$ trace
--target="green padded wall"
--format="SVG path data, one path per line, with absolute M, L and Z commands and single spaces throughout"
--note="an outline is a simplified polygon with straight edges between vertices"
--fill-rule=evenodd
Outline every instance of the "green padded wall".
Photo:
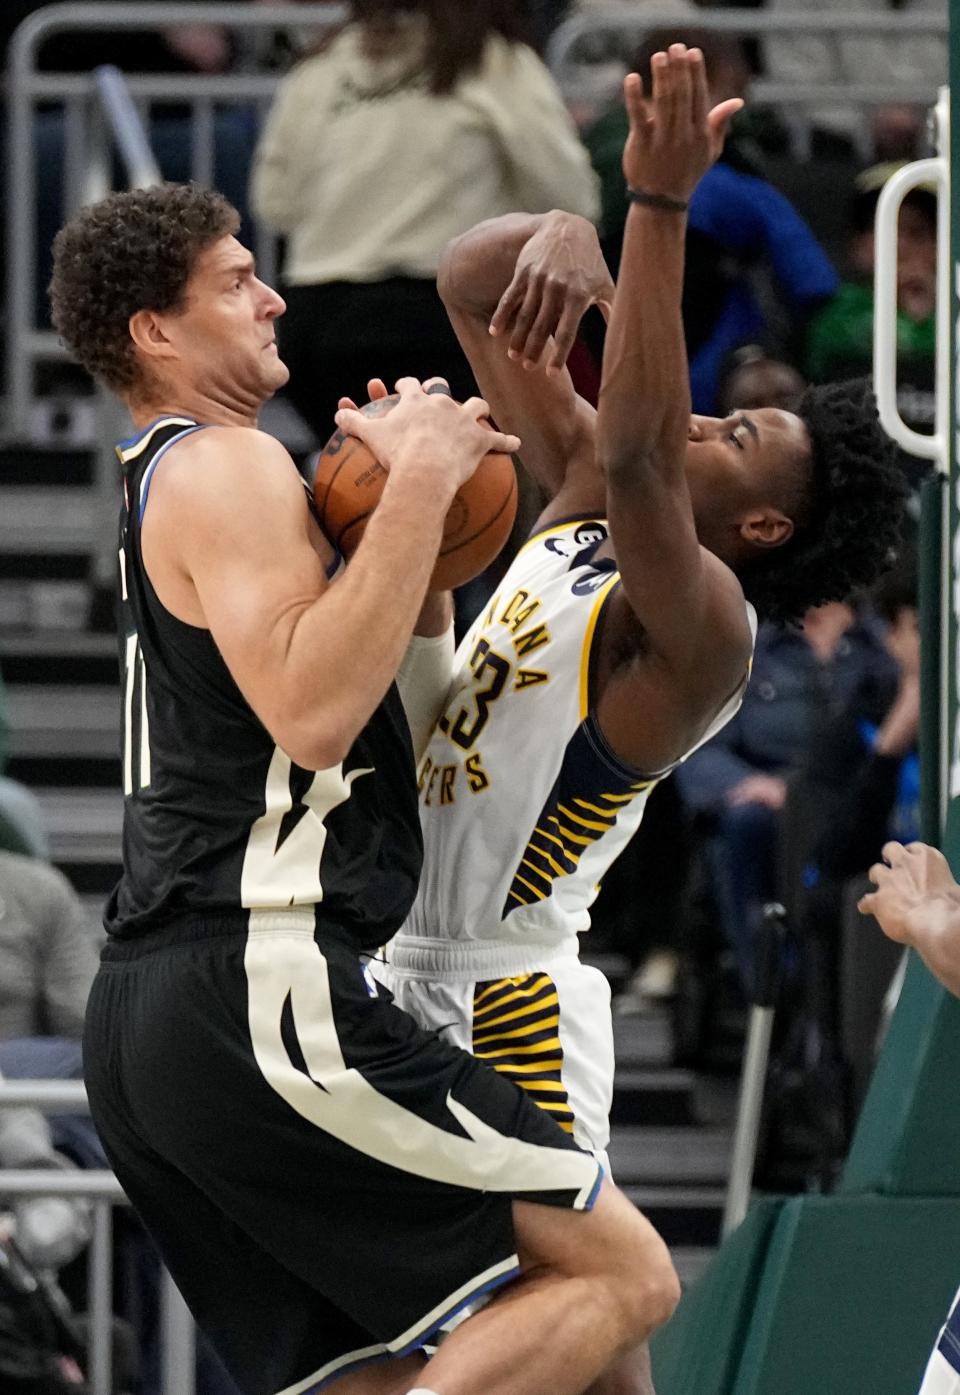
M 913 1395 L 960 1278 L 960 1205 L 949 1199 L 804 1196 L 764 1202 L 727 1241 L 697 1285 L 685 1294 L 672 1322 L 651 1343 L 656 1395 Z
M 960 1002 L 941 988 L 919 959 L 912 955 L 907 978 L 862 1110 L 839 1190 L 844 1193 L 872 1191 L 886 1195 L 960 1197 Z M 865 924 L 863 933 L 879 933 L 873 925 Z M 957 1255 L 957 1280 L 960 1284 L 960 1254 Z

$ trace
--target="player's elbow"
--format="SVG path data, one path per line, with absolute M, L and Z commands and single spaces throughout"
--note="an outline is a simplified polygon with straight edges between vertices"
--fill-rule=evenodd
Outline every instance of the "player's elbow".
M 352 740 L 339 740 L 325 734 L 296 740 L 282 747 L 293 762 L 305 770 L 314 771 L 328 770 L 339 766 L 350 752 Z
M 336 767 L 346 758 L 358 734 L 348 722 L 325 715 L 319 720 L 315 713 L 298 719 L 289 717 L 274 724 L 271 732 L 277 744 L 295 764 L 306 770 L 319 771 Z
M 437 272 L 437 290 L 444 304 L 448 306 L 458 303 L 463 291 L 456 273 L 457 249 L 462 240 L 462 234 L 448 242 L 441 256 Z

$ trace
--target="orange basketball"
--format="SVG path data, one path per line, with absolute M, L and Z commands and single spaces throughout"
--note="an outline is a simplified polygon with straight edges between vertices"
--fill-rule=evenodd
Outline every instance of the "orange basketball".
M 430 584 L 432 591 L 458 587 L 482 572 L 500 552 L 511 531 L 517 509 L 517 479 L 512 457 L 493 451 L 483 459 L 472 477 L 459 489 L 447 513 L 440 550 Z M 348 558 L 355 550 L 382 492 L 388 472 L 364 443 L 338 429 L 315 458 L 313 489 L 323 528 L 330 541 Z M 367 404 L 361 409 L 366 416 L 390 410 L 400 398 L 394 395 Z

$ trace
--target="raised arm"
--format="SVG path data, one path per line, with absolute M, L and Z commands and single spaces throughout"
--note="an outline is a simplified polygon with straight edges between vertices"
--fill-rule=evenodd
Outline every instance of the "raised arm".
M 720 687 L 729 689 L 742 669 L 747 632 L 742 597 L 732 573 L 699 546 L 685 471 L 691 405 L 681 312 L 686 205 L 697 182 L 721 151 L 725 122 L 741 103 L 735 98 L 709 111 L 702 55 L 679 44 L 653 58 L 653 99 L 645 105 L 640 77 L 631 73 L 624 84 L 631 127 L 624 153 L 624 171 L 632 201 L 627 220 L 621 268 L 606 340 L 597 430 L 597 453 L 607 478 L 608 514 L 627 601 L 643 626 L 650 649 L 677 675 L 698 670 Z M 707 699 L 703 683 L 692 695 L 698 704 Z
M 483 222 L 449 244 L 440 264 L 438 284 L 453 325 L 496 423 L 522 437 L 522 462 L 542 490 L 564 513 L 591 512 L 604 508 L 604 490 L 596 468 L 593 444 L 594 408 L 577 396 L 565 365 L 582 316 L 591 304 L 610 305 L 613 287 L 592 224 L 576 215 L 556 211 L 541 215 L 512 214 Z

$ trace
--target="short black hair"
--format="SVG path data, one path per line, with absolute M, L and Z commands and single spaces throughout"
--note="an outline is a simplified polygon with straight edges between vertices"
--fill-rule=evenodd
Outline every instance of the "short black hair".
M 917 540 L 914 528 L 911 535 L 905 538 L 894 565 L 869 592 L 866 598 L 880 617 L 888 623 L 893 623 L 904 609 L 918 609 L 919 602 Z
M 874 395 L 866 378 L 808 388 L 796 410 L 806 427 L 811 443 L 810 475 L 798 508 L 796 532 L 784 546 L 765 552 L 740 572 L 741 585 L 762 619 L 783 623 L 798 622 L 809 607 L 848 598 L 876 581 L 896 561 L 908 491 L 895 444 L 880 426 Z
M 54 324 L 67 348 L 88 372 L 111 389 L 122 392 L 138 384 L 141 374 L 128 328 L 130 317 L 139 310 L 170 311 L 181 306 L 188 279 L 201 252 L 221 237 L 239 232 L 240 216 L 222 195 L 197 184 L 169 184 L 118 192 L 80 210 L 57 234 L 53 244 L 54 266 L 49 290 Z

